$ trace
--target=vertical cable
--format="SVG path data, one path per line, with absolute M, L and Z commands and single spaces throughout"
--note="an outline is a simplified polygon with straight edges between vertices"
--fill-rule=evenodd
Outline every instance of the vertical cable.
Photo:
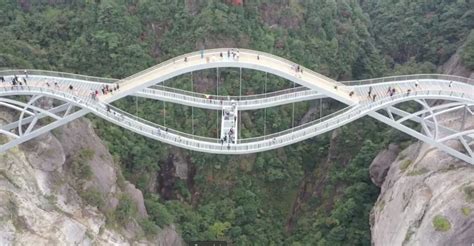
M 241 117 L 242 115 L 240 109 L 238 112 L 238 138 L 240 142 L 241 136 L 242 126 L 241 121 Z M 240 68 L 240 72 L 239 89 L 239 102 L 241 101 L 242 91 L 242 68 Z
M 319 102 L 320 106 L 319 104 L 320 108 L 320 117 L 319 117 L 321 120 L 322 116 L 322 98 L 320 98 L 320 104 Z
M 216 70 L 217 72 L 216 89 L 216 99 L 218 99 L 219 93 L 219 70 L 217 66 Z M 219 111 L 221 110 L 217 110 L 216 112 L 216 116 L 217 130 L 216 129 L 217 134 L 217 138 L 220 138 L 219 129 Z M 222 105 L 221 106 L 222 108 Z
M 264 110 L 264 130 L 263 134 L 264 136 L 264 140 L 266 137 L 265 138 L 266 134 L 266 115 L 267 107 L 265 107 Z M 266 98 L 267 82 L 267 71 L 265 74 L 264 90 L 264 97 Z
M 164 122 L 164 127 L 166 127 L 166 103 L 163 99 L 164 116 L 163 114 L 163 118 Z M 165 81 L 163 81 L 163 86 L 165 86 Z
M 294 116 L 295 106 L 295 102 L 293 102 L 292 105 L 292 128 L 294 128 Z M 295 88 L 295 83 L 293 80 L 293 91 Z M 293 93 L 295 94 L 294 97 L 296 97 L 296 92 Z
M 239 88 L 239 101 L 241 100 L 242 92 L 242 68 L 240 68 L 240 73 Z
M 136 110 L 136 116 L 138 117 L 139 116 L 138 113 L 138 96 L 135 96 Z
M 192 130 L 193 140 L 194 138 L 194 108 L 192 105 Z M 191 70 L 191 91 L 194 92 L 194 87 L 193 83 L 194 85 L 193 78 L 193 73 Z

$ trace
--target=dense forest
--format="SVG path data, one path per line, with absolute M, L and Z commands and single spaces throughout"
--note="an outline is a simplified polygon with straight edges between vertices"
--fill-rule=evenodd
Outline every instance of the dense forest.
M 284 57 L 337 80 L 349 80 L 412 73 L 432 73 L 464 43 L 461 53 L 463 64 L 474 68 L 474 2 L 465 0 L 450 1 L 328 0 L 301 1 L 285 0 L 226 1 L 84 0 L 1 0 L 0 9 L 5 10 L 0 16 L 2 41 L 0 45 L 0 67 L 46 69 L 105 77 L 122 78 L 178 55 L 205 48 L 238 47 L 260 50 Z M 369 213 L 380 191 L 369 179 L 368 167 L 377 153 L 393 141 L 403 145 L 413 140 L 367 117 L 333 132 L 277 150 L 243 156 L 226 156 L 205 154 L 175 148 L 133 133 L 89 115 L 97 131 L 122 168 L 123 176 L 144 192 L 149 219 L 142 222 L 142 227 L 149 233 L 169 224 L 175 224 L 185 240 L 225 240 L 236 245 L 370 245 Z M 219 113 L 141 98 L 127 97 L 114 104 L 119 107 L 146 119 L 180 130 L 213 137 L 218 130 Z M 242 112 L 242 137 L 256 136 L 286 129 L 305 122 L 308 110 L 315 109 L 318 115 L 325 115 L 342 107 L 336 101 L 318 100 L 294 104 L 294 118 L 292 104 L 264 110 Z M 221 69 L 218 82 L 214 70 L 197 72 L 192 75 L 184 75 L 165 82 L 169 86 L 211 94 L 236 95 L 239 89 L 239 69 Z M 292 83 L 261 72 L 242 70 L 242 90 L 244 94 L 254 94 L 291 87 Z M 111 223 L 117 223 L 134 215 L 134 209 L 125 197 L 115 211 L 107 211 Z M 177 159 L 189 166 L 187 179 L 180 179 L 170 174 Z

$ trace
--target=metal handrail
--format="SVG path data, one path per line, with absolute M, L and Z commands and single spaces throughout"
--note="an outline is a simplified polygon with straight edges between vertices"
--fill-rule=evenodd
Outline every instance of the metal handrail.
M 356 108 L 358 107 L 356 106 L 349 106 L 330 114 L 320 118 L 300 125 L 295 127 L 291 128 L 275 133 L 269 134 L 262 136 L 249 138 L 241 139 L 240 138 L 239 143 L 243 143 L 254 142 L 278 137 L 299 130 L 313 126 L 333 117 L 340 115 Z
M 190 146 L 194 148 L 203 148 L 211 150 L 217 150 L 222 148 L 217 139 L 196 136 L 189 134 L 183 134 L 178 131 L 170 130 L 160 133 L 156 131 L 162 127 L 155 123 L 144 120 L 114 107 L 110 107 L 111 109 L 107 110 L 107 105 L 90 99 L 89 100 L 63 91 L 57 91 L 47 88 L 31 86 L 16 86 L 12 87 L 8 86 L 3 86 L 4 91 L 10 90 L 15 91 L 24 90 L 31 91 L 36 90 L 42 93 L 56 95 L 69 100 L 96 112 L 98 114 L 104 116 L 109 120 L 113 119 L 119 122 L 128 122 L 129 126 L 145 133 L 158 135 L 163 139 L 169 142 L 172 141 L 179 143 L 176 145 Z M 307 138 L 309 132 L 326 129 L 332 127 L 337 127 L 347 122 L 363 116 L 369 112 L 384 106 L 384 103 L 405 97 L 409 97 L 408 93 L 399 93 L 391 97 L 387 96 L 382 98 L 377 102 L 360 105 L 356 107 L 349 107 L 333 114 L 338 116 L 334 117 L 328 116 L 324 117 L 326 120 L 313 121 L 313 124 L 307 124 L 300 126 L 289 133 L 289 131 L 276 137 L 270 137 L 266 136 L 263 140 L 255 140 L 247 143 L 233 144 L 228 146 L 229 151 L 258 149 L 275 145 L 294 142 L 302 138 Z M 474 101 L 474 96 L 463 91 L 428 90 L 422 89 L 413 92 L 411 95 L 437 95 L 435 96 L 448 95 L 451 97 L 468 98 Z M 180 139 L 181 136 L 186 139 Z
M 219 100 L 230 100 L 239 101 L 265 98 L 266 97 L 270 97 L 287 94 L 303 91 L 310 91 L 310 89 L 306 87 L 300 86 L 298 87 L 285 89 L 272 92 L 257 94 L 250 95 L 234 96 L 228 96 L 209 94 L 193 92 L 186 90 L 159 85 L 155 85 L 150 88 L 147 88 L 141 91 L 143 92 L 148 91 L 152 94 L 154 93 L 150 90 L 156 89 L 157 90 L 169 92 L 200 98 Z M 317 93 L 315 90 L 313 93 Z
M 264 52 L 245 49 L 235 48 L 219 48 L 217 49 L 211 49 L 203 50 L 204 57 L 217 56 L 221 53 L 226 54 L 228 50 L 238 50 L 240 54 L 244 54 L 257 57 L 257 55 L 260 56 L 260 59 L 267 59 L 276 61 L 287 67 L 290 70 L 296 63 L 290 61 L 286 59 Z M 117 82 L 124 86 L 129 82 L 134 79 L 157 69 L 164 68 L 170 64 L 174 64 L 178 62 L 184 62 L 184 58 L 191 60 L 197 57 L 201 57 L 201 51 L 197 51 L 178 56 L 167 60 L 149 68 L 144 70 L 125 78 L 124 78 Z M 345 86 L 343 84 L 311 70 L 307 68 L 300 65 L 301 68 L 304 69 L 305 73 L 313 76 L 331 85 L 336 84 L 341 86 Z
M 197 108 L 201 105 L 214 105 L 214 107 L 228 106 L 232 104 L 232 103 L 236 103 L 240 106 L 256 105 L 298 98 L 299 97 L 309 97 L 319 95 L 319 93 L 313 90 L 304 90 L 293 92 L 286 93 L 279 95 L 275 92 L 275 96 L 267 97 L 265 95 L 261 95 L 257 98 L 253 99 L 248 99 L 239 101 L 234 99 L 230 97 L 223 100 L 216 99 L 211 96 L 209 98 L 205 97 L 197 97 L 192 95 L 188 95 L 176 92 L 171 92 L 154 89 L 145 88 L 140 91 L 135 93 L 136 96 L 149 97 L 153 99 L 153 95 L 163 98 L 160 99 L 167 99 L 170 101 L 182 101 L 198 103 Z M 193 106 L 184 102 L 183 103 L 189 106 Z M 249 96 L 249 98 L 253 98 L 255 96 Z M 161 98 L 157 98 L 158 100 Z
M 81 80 L 85 82 L 111 83 L 117 82 L 118 80 L 117 79 L 109 78 L 97 77 L 84 75 L 69 73 L 53 71 L 40 70 L 34 69 L 27 69 L 27 75 L 30 76 L 42 76 L 55 77 L 64 78 L 68 79 Z M 25 70 L 13 69 L 11 70 L 0 70 L 0 76 L 11 76 L 15 75 L 23 77 L 25 76 Z
M 468 84 L 474 84 L 474 79 L 454 75 L 436 74 L 414 74 L 412 75 L 391 76 L 378 78 L 361 80 L 347 81 L 341 81 L 343 84 L 352 86 L 353 85 L 362 85 L 373 84 L 383 82 L 405 81 L 414 80 L 431 79 L 444 80 L 456 82 L 462 82 Z

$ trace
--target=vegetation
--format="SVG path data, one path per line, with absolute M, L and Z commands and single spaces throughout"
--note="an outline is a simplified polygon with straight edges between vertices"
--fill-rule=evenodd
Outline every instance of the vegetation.
M 469 216 L 471 213 L 471 208 L 467 207 L 463 207 L 462 209 L 461 207 L 461 210 L 464 216 Z
M 400 165 L 400 170 L 403 172 L 407 170 L 408 168 L 412 163 L 413 162 L 409 159 L 407 159 L 403 161 L 402 162 Z
M 83 200 L 84 199 L 87 203 L 88 204 L 94 206 L 100 209 L 105 205 L 104 203 L 104 199 L 99 191 L 94 188 L 89 188 L 85 190 L 82 190 L 79 194 Z
M 408 174 L 406 175 L 411 176 L 418 176 L 426 173 L 430 171 L 428 169 L 423 167 L 423 168 L 415 170 L 408 172 Z
M 8 0 L 0 2 L 0 9 L 5 9 L 0 18 L 2 41 L 0 45 L 0 67 L 46 69 L 109 77 L 122 78 L 178 55 L 203 48 L 230 47 L 251 48 L 282 56 L 330 77 L 341 80 L 360 79 L 395 74 L 432 72 L 458 48 L 474 25 L 473 13 L 468 1 L 351 1 L 347 0 L 283 1 L 258 0 L 245 2 L 244 6 L 234 6 L 228 1 L 158 1 L 144 0 L 18 1 Z M 408 143 L 410 138 L 369 119 L 362 119 L 335 131 L 282 149 L 246 156 L 218 156 L 171 148 L 167 145 L 138 135 L 91 116 L 96 130 L 121 165 L 123 177 L 143 191 L 150 220 L 139 222 L 147 234 L 174 222 L 185 240 L 222 239 L 237 245 L 370 245 L 369 213 L 380 191 L 370 181 L 368 167 L 377 152 L 391 142 Z M 216 81 L 216 70 L 208 70 L 182 76 L 162 82 L 168 86 L 218 95 L 255 94 L 292 87 L 294 83 L 260 72 L 243 69 L 241 89 L 239 70 L 220 69 L 220 81 Z M 219 113 L 141 98 L 127 97 L 115 103 L 118 107 L 144 118 L 182 131 L 214 137 L 218 131 Z M 340 103 L 326 100 L 295 103 L 294 122 L 291 104 L 268 109 L 242 112 L 241 137 L 250 137 L 279 131 L 299 124 L 309 109 L 318 109 L 316 114 L 326 115 L 343 107 Z M 134 216 L 137 211 L 128 197 L 123 196 L 115 212 L 107 213 L 108 222 L 119 224 Z M 175 181 L 165 167 L 177 156 L 182 157 L 191 171 L 187 181 Z M 71 167 L 75 175 L 83 180 L 91 176 L 84 163 L 90 160 L 91 150 L 81 150 L 72 159 Z M 473 54 L 469 41 L 463 50 L 462 61 L 469 66 Z M 100 199 L 94 191 L 85 191 L 86 200 L 100 207 Z M 408 159 L 399 167 L 403 171 L 412 163 Z
M 75 177 L 80 180 L 86 180 L 91 178 L 92 174 L 92 172 L 88 163 L 92 159 L 94 155 L 94 151 L 90 149 L 80 149 L 72 158 L 70 167 L 74 176 Z
M 141 219 L 139 222 L 140 225 L 144 232 L 146 237 L 151 239 L 156 233 L 159 229 L 154 222 L 149 220 L 150 219 Z
M 129 196 L 123 193 L 119 200 L 119 203 L 115 211 L 115 217 L 116 221 L 120 224 L 126 224 L 126 223 L 130 218 L 135 217 L 136 213 L 137 213 L 137 209 L 135 204 Z
M 467 201 L 473 202 L 474 200 L 474 185 L 467 185 L 462 188 L 465 195 Z
M 451 229 L 451 225 L 448 219 L 443 216 L 439 215 L 438 215 L 433 218 L 433 225 L 435 229 L 435 230 L 443 232 L 449 231 Z

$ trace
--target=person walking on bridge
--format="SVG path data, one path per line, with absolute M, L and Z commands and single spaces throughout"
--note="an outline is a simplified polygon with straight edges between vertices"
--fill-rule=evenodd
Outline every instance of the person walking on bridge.
M 205 58 L 204 57 L 204 49 L 201 49 L 200 52 L 201 59 Z

